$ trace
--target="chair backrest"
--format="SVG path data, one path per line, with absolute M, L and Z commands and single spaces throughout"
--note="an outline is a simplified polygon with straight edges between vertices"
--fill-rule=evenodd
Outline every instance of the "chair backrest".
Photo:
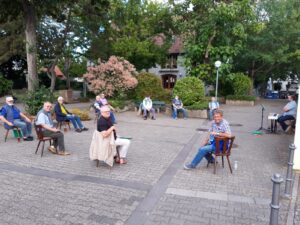
M 235 136 L 231 136 L 230 138 L 224 137 L 217 137 L 216 135 L 215 139 L 216 145 L 215 155 L 218 156 L 230 156 L 231 153 L 231 149 L 235 138 Z
M 34 125 L 38 139 L 41 140 L 43 140 L 44 136 L 42 130 L 43 132 L 43 127 L 40 125 Z

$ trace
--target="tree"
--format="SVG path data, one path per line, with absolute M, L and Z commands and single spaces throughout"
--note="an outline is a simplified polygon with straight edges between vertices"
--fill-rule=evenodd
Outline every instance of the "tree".
M 206 0 L 196 0 L 194 1 L 186 1 L 183 3 L 175 6 L 176 13 L 175 22 L 179 26 L 185 41 L 186 59 L 186 65 L 189 70 L 189 74 L 201 78 L 207 83 L 213 82 L 213 80 L 211 74 L 215 73 L 214 61 L 219 60 L 225 62 L 220 69 L 223 74 L 228 74 L 232 69 L 232 59 L 242 50 L 248 35 L 256 26 L 254 6 L 251 0 L 214 1 Z
M 98 35 L 93 41 L 90 49 L 88 53 L 88 57 L 93 59 L 100 57 L 103 59 L 107 59 L 112 54 L 123 57 L 130 61 L 139 70 L 146 69 L 161 63 L 165 60 L 167 51 L 170 45 L 171 36 L 174 29 L 171 17 L 172 14 L 168 7 L 164 5 L 150 1 L 128 0 L 130 1 L 112 0 L 110 10 L 108 15 L 109 19 L 101 28 Z M 164 38 L 164 42 L 157 46 L 156 39 L 156 35 L 162 35 Z
M 99 64 L 93 67 L 89 67 L 87 73 L 83 75 L 89 84 L 89 88 L 96 94 L 104 92 L 106 95 L 111 96 L 120 94 L 130 89 L 134 88 L 137 84 L 137 80 L 135 77 L 137 74 L 134 66 L 127 61 L 121 58 L 115 56 L 111 56 L 107 62 L 98 61 Z

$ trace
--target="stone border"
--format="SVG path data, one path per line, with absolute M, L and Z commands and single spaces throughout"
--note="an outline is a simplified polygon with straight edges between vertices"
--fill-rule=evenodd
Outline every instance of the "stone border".
M 227 100 L 226 98 L 226 105 L 230 105 L 241 106 L 254 106 L 255 102 L 255 101 L 238 100 Z

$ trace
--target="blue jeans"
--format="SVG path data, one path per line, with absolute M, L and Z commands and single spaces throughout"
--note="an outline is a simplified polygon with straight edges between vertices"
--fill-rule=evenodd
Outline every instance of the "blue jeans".
M 173 118 L 177 118 L 178 111 L 179 112 L 183 112 L 184 119 L 185 118 L 187 118 L 187 114 L 185 109 L 183 108 L 179 109 L 173 108 Z
M 191 163 L 192 165 L 192 166 L 196 167 L 201 161 L 203 158 L 204 156 L 208 161 L 211 160 L 210 154 L 208 154 L 215 151 L 215 150 L 214 146 L 211 144 L 209 144 L 204 146 L 200 148 L 199 148 L 198 152 L 194 158 Z
M 32 127 L 31 123 L 29 123 L 20 119 L 15 119 L 13 122 L 14 126 L 15 126 L 21 129 L 22 131 L 23 137 L 26 137 L 31 136 L 32 131 Z
M 280 116 L 277 121 L 279 122 L 281 126 L 284 131 L 286 130 L 288 126 L 287 125 L 285 122 L 287 120 L 295 120 L 295 117 L 291 115 L 287 115 L 283 116 Z
M 84 127 L 81 122 L 80 118 L 76 115 L 67 115 L 66 119 L 71 121 L 75 129 L 81 128 L 80 129 L 84 128 Z

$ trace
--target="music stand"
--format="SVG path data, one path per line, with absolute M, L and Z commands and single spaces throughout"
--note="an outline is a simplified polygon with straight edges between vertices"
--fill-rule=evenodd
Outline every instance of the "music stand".
M 260 128 L 257 129 L 257 131 L 264 130 L 268 130 L 264 128 L 263 129 L 263 125 L 264 113 L 265 108 L 264 105 L 260 104 L 262 108 L 261 122 L 261 124 Z

